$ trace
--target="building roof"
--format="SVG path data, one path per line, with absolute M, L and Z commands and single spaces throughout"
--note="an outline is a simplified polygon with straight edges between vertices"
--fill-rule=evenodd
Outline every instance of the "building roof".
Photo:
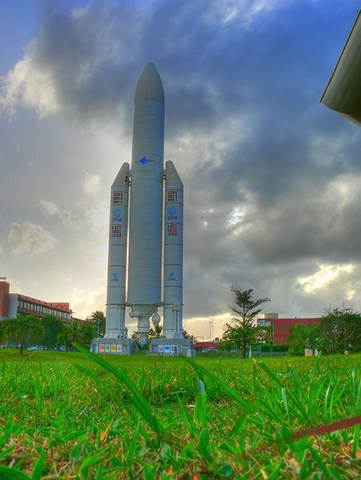
M 312 318 L 294 317 L 292 318 L 283 318 L 273 319 L 273 322 L 276 323 L 308 323 L 319 322 L 320 320 L 320 318 L 310 317 Z
M 53 308 L 58 310 L 65 311 L 69 313 L 72 313 L 69 303 L 63 302 L 47 302 L 31 297 L 22 294 L 18 294 L 18 299 L 28 301 L 28 302 Z
M 218 348 L 219 344 L 219 341 L 204 341 L 202 342 L 197 342 L 194 344 L 194 348 Z
M 321 103 L 333 110 L 343 115 L 350 120 L 361 126 L 361 11 L 359 11 L 353 26 L 330 78 L 321 99 Z

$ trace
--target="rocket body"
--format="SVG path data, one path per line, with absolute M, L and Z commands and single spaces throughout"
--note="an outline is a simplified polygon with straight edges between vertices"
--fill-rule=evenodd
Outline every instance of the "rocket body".
M 134 101 L 133 144 L 131 174 L 132 183 L 131 194 L 129 240 L 129 265 L 128 302 L 132 309 L 134 316 L 142 317 L 141 333 L 148 331 L 145 318 L 153 314 L 161 303 L 162 230 L 163 169 L 164 129 L 164 95 L 162 83 L 158 73 L 153 64 L 148 64 L 138 81 Z
M 129 222 L 125 213 L 126 205 L 122 214 L 122 227 L 129 223 L 128 233 L 124 233 L 121 241 L 110 240 L 109 245 L 107 315 L 106 336 L 111 337 L 115 333 L 124 331 L 125 306 L 130 307 L 130 317 L 138 318 L 137 330 L 140 335 L 141 343 L 146 343 L 150 317 L 157 312 L 158 307 L 164 306 L 164 332 L 167 338 L 177 337 L 181 331 L 182 289 L 182 222 L 183 188 L 178 174 L 174 175 L 175 166 L 169 167 L 170 184 L 174 191 L 174 181 L 178 182 L 181 204 L 168 205 L 164 195 L 164 177 L 167 183 L 167 173 L 164 169 L 164 90 L 159 74 L 153 63 L 149 63 L 144 69 L 137 83 L 134 101 L 134 111 L 132 157 L 131 170 L 123 165 L 122 178 L 113 184 L 112 193 L 119 190 L 118 184 L 122 183 L 123 197 L 127 202 L 129 189 Z M 179 226 L 171 231 L 176 234 L 176 240 L 168 234 L 167 226 L 169 222 L 162 214 L 170 208 L 177 211 L 178 222 L 170 222 Z M 110 236 L 114 229 L 113 215 L 111 212 Z M 163 264 L 164 290 L 162 301 L 162 266 Z M 112 281 L 112 277 L 120 279 L 118 283 Z M 127 278 L 127 302 L 126 300 L 126 280 Z M 128 265 L 126 254 L 128 248 Z M 119 269 L 116 262 L 121 263 Z

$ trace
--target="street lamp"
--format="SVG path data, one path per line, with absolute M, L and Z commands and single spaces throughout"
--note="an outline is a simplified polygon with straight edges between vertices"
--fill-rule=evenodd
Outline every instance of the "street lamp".
M 212 332 L 213 322 L 211 321 L 209 321 L 210 329 L 210 341 L 212 341 Z

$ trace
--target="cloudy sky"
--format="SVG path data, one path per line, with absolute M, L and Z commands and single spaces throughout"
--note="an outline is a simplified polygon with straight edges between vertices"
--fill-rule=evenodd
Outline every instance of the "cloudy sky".
M 13 291 L 49 301 L 69 301 L 77 316 L 84 317 L 105 306 L 109 194 L 110 186 L 123 161 L 130 161 L 133 97 L 136 82 L 145 64 L 153 60 L 162 78 L 166 96 L 165 158 L 174 161 L 186 187 L 184 325 L 191 333 L 210 337 L 210 321 L 214 322 L 214 334 L 220 334 L 232 301 L 230 284 L 254 289 L 256 296 L 268 296 L 272 302 L 265 308 L 282 316 L 321 316 L 325 308 L 345 305 L 360 310 L 361 264 L 361 129 L 318 103 L 361 4 L 355 0 L 130 0 L 29 0 L 22 2 L 3 0 L 0 4 L 0 36 L 2 48 L 0 59 L 0 276 L 6 276 Z

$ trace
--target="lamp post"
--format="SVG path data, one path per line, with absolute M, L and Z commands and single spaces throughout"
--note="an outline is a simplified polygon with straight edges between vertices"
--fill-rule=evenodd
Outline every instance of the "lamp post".
M 212 332 L 213 322 L 211 321 L 209 321 L 210 329 L 210 341 L 212 341 Z

